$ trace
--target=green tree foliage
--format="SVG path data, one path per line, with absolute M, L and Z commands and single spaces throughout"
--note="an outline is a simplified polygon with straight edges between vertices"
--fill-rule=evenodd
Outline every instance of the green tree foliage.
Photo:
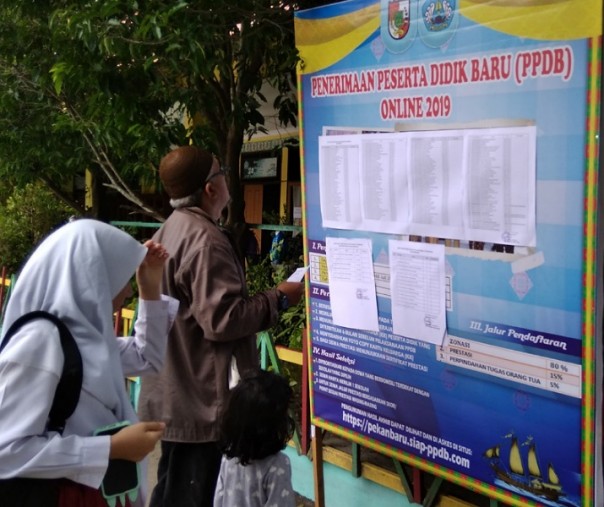
M 10 274 L 16 274 L 18 270 L 33 248 L 54 229 L 66 222 L 73 213 L 73 209 L 63 203 L 41 183 L 34 184 L 30 183 L 20 189 L 15 190 L 11 196 L 0 207 L 0 266 L 5 266 Z
M 153 76 L 131 57 L 126 47 L 112 53 L 103 45 L 104 35 L 111 26 L 97 2 L 50 2 L 27 1 L 17 3 L 4 1 L 0 5 L 0 137 L 0 175 L 16 175 L 21 182 L 41 178 L 59 192 L 62 185 L 87 168 L 141 209 L 159 219 L 159 214 L 145 207 L 137 192 L 139 178 L 153 178 L 152 164 L 184 130 L 176 118 L 169 119 L 160 112 L 169 110 L 171 103 L 166 94 L 154 92 Z M 117 2 L 107 2 L 111 6 L 118 7 Z M 87 21 L 83 13 L 91 17 Z
M 303 257 L 301 236 L 292 237 L 291 233 L 287 233 L 287 239 L 282 246 L 278 261 L 271 259 L 271 255 L 267 255 L 258 262 L 248 264 L 246 270 L 246 277 L 249 294 L 255 294 L 273 288 L 281 282 L 285 280 L 299 267 L 303 266 Z M 301 350 L 302 346 L 302 332 L 306 318 L 304 297 L 298 304 L 281 313 L 278 323 L 271 330 L 271 335 L 275 344 Z M 272 249 L 276 248 L 274 240 Z
M 56 189 L 86 167 L 129 200 L 133 206 L 158 220 L 161 215 L 140 200 L 138 184 L 156 180 L 156 164 L 171 146 L 192 142 L 213 150 L 231 170 L 230 187 L 233 198 L 229 218 L 230 224 L 243 222 L 243 203 L 239 169 L 239 156 L 244 138 L 263 128 L 264 119 L 258 110 L 264 99 L 260 88 L 268 82 L 280 92 L 274 104 L 283 123 L 295 123 L 296 107 L 292 86 L 297 58 L 293 35 L 293 12 L 297 6 L 308 7 L 325 2 L 282 0 L 196 0 L 190 1 L 76 0 L 0 0 L 0 176 L 14 174 L 23 182 L 39 177 Z

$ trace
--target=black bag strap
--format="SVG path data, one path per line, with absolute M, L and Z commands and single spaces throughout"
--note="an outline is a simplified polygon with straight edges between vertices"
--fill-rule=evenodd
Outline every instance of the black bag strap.
M 81 355 L 74 339 L 67 326 L 56 316 L 44 311 L 33 311 L 18 318 L 9 328 L 0 345 L 0 352 L 2 351 L 10 339 L 21 326 L 34 319 L 44 319 L 52 321 L 58 328 L 64 356 L 64 363 L 60 379 L 56 389 L 48 420 L 48 429 L 62 433 L 67 419 L 72 415 L 78 403 L 82 384 L 83 370 Z

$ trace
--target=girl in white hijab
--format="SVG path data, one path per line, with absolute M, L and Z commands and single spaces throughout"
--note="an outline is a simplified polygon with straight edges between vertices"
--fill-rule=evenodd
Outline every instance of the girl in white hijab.
M 60 318 L 69 329 L 79 348 L 83 364 L 83 380 L 79 401 L 74 413 L 67 421 L 62 435 L 46 429 L 47 418 L 63 365 L 64 358 L 57 327 L 48 320 L 38 319 L 23 325 L 10 340 L 0 355 L 0 479 L 15 477 L 44 478 L 67 478 L 81 488 L 99 490 L 110 458 L 140 461 L 153 449 L 165 428 L 162 422 L 139 423 L 125 389 L 124 377 L 149 371 L 156 372 L 161 368 L 169 328 L 176 312 L 177 302 L 160 295 L 160 282 L 167 253 L 160 244 L 149 241 L 144 246 L 119 229 L 94 220 L 77 220 L 62 227 L 47 238 L 33 253 L 23 268 L 10 298 L 2 325 L 3 335 L 18 317 L 34 310 L 44 310 Z M 139 291 L 139 310 L 134 336 L 116 339 L 111 315 L 130 293 L 129 282 L 136 270 Z M 134 423 L 112 436 L 93 436 L 94 431 L 101 427 L 126 420 Z M 136 504 L 145 502 L 143 490 Z

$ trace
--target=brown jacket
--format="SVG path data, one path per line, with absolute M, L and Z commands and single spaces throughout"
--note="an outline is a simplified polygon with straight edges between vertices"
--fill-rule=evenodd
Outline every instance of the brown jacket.
M 139 414 L 142 420 L 161 420 L 167 423 L 164 440 L 176 442 L 209 442 L 218 440 L 217 419 L 228 391 L 228 374 L 232 355 L 236 357 L 240 374 L 259 367 L 255 333 L 276 324 L 278 316 L 277 290 L 273 289 L 250 297 L 247 292 L 244 271 L 227 236 L 207 214 L 199 208 L 176 209 L 153 238 L 165 246 L 170 255 L 165 268 L 162 291 L 180 301 L 178 315 L 170 333 L 164 367 L 160 374 L 143 377 L 139 403 Z

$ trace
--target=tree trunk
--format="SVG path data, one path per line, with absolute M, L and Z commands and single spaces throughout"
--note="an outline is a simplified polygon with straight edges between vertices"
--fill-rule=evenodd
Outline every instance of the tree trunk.
M 91 186 L 89 190 L 91 197 L 91 203 L 92 205 L 87 212 L 92 218 L 100 219 L 101 215 L 101 209 L 102 201 L 105 190 L 102 184 L 100 172 L 98 169 L 90 169 L 91 177 Z
M 228 205 L 228 214 L 225 226 L 231 231 L 234 241 L 238 248 L 238 253 L 244 266 L 244 259 L 245 245 L 241 244 L 245 239 L 245 221 L 244 210 L 245 206 L 243 188 L 240 172 L 240 157 L 243 144 L 243 127 L 232 122 L 227 135 L 226 152 L 224 155 L 225 165 L 230 168 L 229 175 L 229 188 L 231 199 Z
M 229 174 L 228 181 L 231 200 L 228 206 L 228 215 L 226 225 L 230 228 L 239 223 L 244 222 L 243 192 L 240 174 L 240 158 L 243 142 L 243 138 L 242 129 L 232 124 L 227 135 L 226 150 L 224 157 L 225 164 L 229 169 Z

